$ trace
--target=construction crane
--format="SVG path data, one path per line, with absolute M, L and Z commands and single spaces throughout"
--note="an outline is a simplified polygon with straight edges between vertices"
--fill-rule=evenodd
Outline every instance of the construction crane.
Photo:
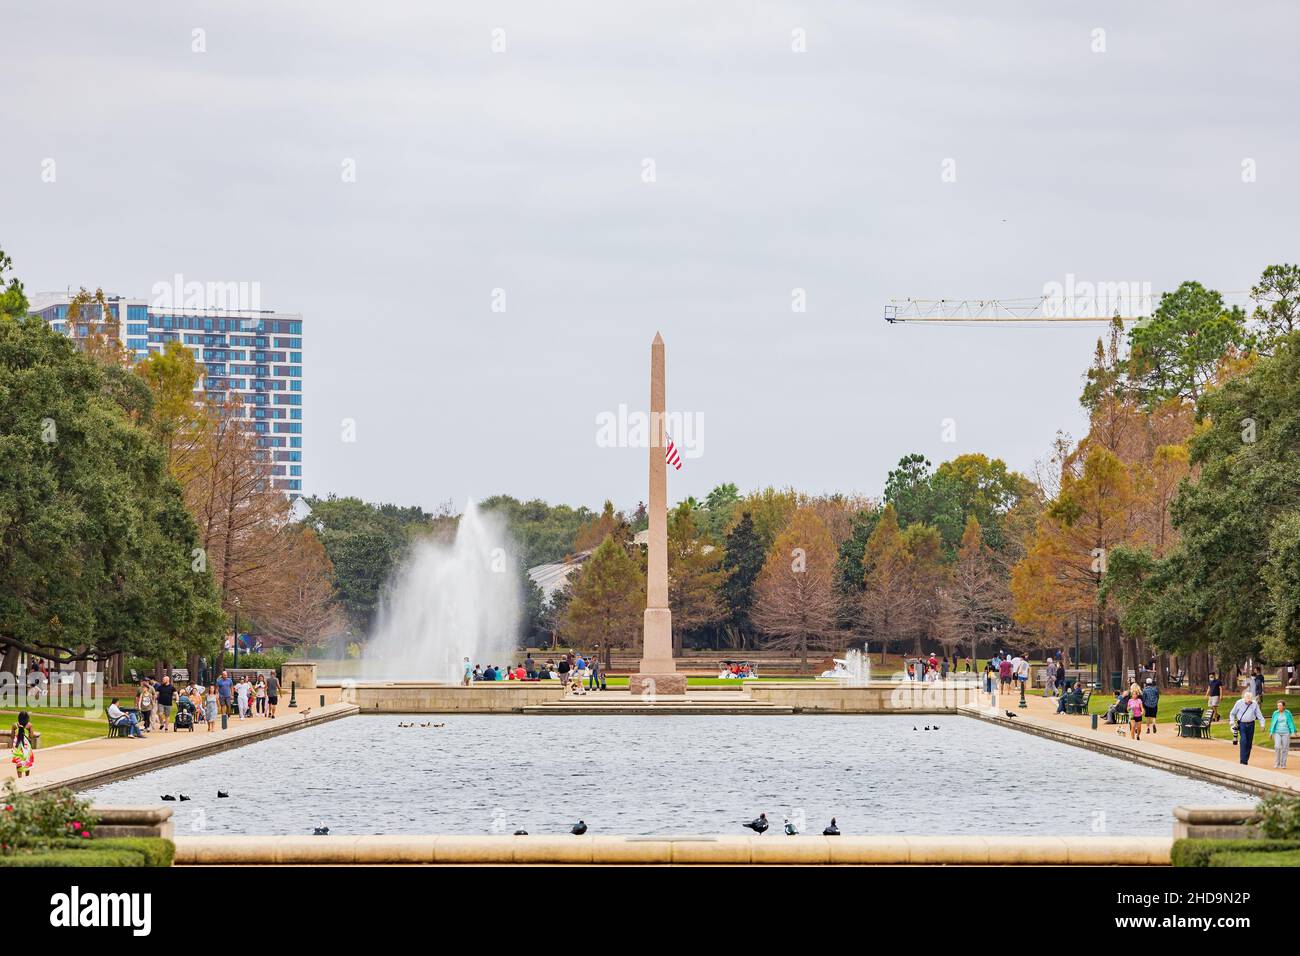
M 885 307 L 885 321 L 891 324 L 920 322 L 929 323 L 963 323 L 967 322 L 1000 323 L 1008 322 L 1075 323 L 1111 323 L 1113 315 L 1100 314 L 1084 315 L 1064 314 L 1059 298 L 1043 295 L 1036 297 L 1006 299 L 892 299 Z M 1121 315 L 1122 322 L 1138 322 L 1149 315 Z M 1095 310 L 1081 308 L 1073 311 L 1086 312 Z M 1149 313 L 1149 300 L 1144 311 Z

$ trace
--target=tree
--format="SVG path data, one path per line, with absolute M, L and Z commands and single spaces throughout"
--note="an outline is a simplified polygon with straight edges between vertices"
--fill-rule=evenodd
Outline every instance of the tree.
M 1266 354 L 1272 354 L 1284 339 L 1292 333 L 1300 329 L 1300 266 L 1289 264 L 1269 265 L 1262 274 L 1259 282 L 1251 290 L 1251 298 L 1257 303 L 1253 316 L 1259 332 L 1259 350 Z
M 6 665 L 14 664 L 13 651 L 66 660 L 103 660 L 117 653 L 168 654 L 210 645 L 222 628 L 210 573 L 196 560 L 198 539 L 177 483 L 167 474 L 164 452 L 148 431 L 148 391 L 135 392 L 38 318 L 0 318 L 0 644 L 6 647 Z M 131 413 L 117 402 L 118 394 L 129 394 L 134 405 Z
M 335 601 L 331 563 L 318 535 L 311 528 L 294 525 L 281 532 L 287 537 L 284 559 L 277 570 L 273 586 L 263 597 L 263 606 L 258 613 L 258 623 L 275 635 L 296 646 L 320 646 L 346 631 L 346 618 L 341 608 Z
M 751 515 L 753 527 L 765 553 L 770 549 L 777 536 L 782 532 L 794 514 L 799 504 L 799 495 L 792 489 L 778 490 L 771 487 L 752 493 L 743 499 L 733 512 L 733 516 L 747 513 Z
M 1300 441 L 1300 334 L 1293 333 L 1279 342 L 1273 355 L 1201 398 L 1200 412 L 1207 425 L 1190 440 L 1190 464 L 1200 473 L 1184 482 L 1171 507 L 1172 522 L 1181 538 L 1165 559 L 1153 563 L 1142 582 L 1146 624 L 1159 647 L 1180 650 L 1208 647 L 1226 661 L 1239 662 L 1262 649 L 1275 660 L 1288 660 L 1300 655 L 1300 624 L 1295 615 L 1296 556 L 1300 551 Z
M 561 632 L 567 641 L 578 646 L 593 647 L 597 644 L 607 647 L 631 648 L 637 646 L 641 634 L 645 599 L 645 581 L 643 573 L 624 547 L 609 534 L 582 567 L 570 584 L 571 594 L 565 608 Z
M 718 592 L 728 573 L 720 568 L 724 553 L 698 534 L 690 505 L 684 501 L 669 516 L 667 532 L 669 593 L 675 642 L 680 642 L 683 635 L 721 622 L 726 612 Z
M 270 611 L 275 599 L 276 576 L 288 550 L 289 540 L 282 532 L 290 520 L 290 501 L 273 486 L 269 463 L 236 398 L 225 405 L 199 450 L 196 475 L 189 488 L 190 506 L 198 525 L 202 548 L 212 571 L 226 613 L 232 615 L 240 608 L 255 616 Z
M 916 620 L 916 607 L 909 590 L 911 575 L 911 556 L 903 539 L 896 509 L 892 504 L 886 504 L 866 543 L 862 560 L 863 589 L 859 598 L 864 628 L 870 638 L 879 642 L 882 664 L 889 641 L 902 636 L 913 628 Z
M 1204 394 L 1225 355 L 1246 350 L 1252 345 L 1252 337 L 1246 327 L 1245 314 L 1241 307 L 1225 307 L 1221 294 L 1189 280 L 1170 293 L 1163 294 L 1153 316 L 1148 320 L 1134 326 L 1129 333 L 1130 357 L 1129 381 L 1149 407 L 1171 398 L 1194 401 Z
M 161 351 L 152 352 L 134 366 L 133 372 L 148 386 L 153 398 L 152 430 L 165 449 L 169 471 L 187 488 L 201 471 L 201 450 L 218 415 L 206 399 L 196 396 L 195 391 L 203 375 L 203 370 L 190 350 L 174 339 L 165 343 Z
M 811 648 L 823 648 L 835 630 L 836 602 L 834 571 L 837 553 L 830 534 L 818 516 L 810 508 L 799 508 L 776 539 L 755 582 L 751 619 L 758 628 L 771 637 L 769 646 L 798 652 L 805 663 Z
M 726 536 L 722 567 L 727 576 L 720 586 L 720 595 L 726 610 L 726 626 L 736 646 L 744 647 L 744 637 L 752 628 L 751 616 L 754 584 L 763 566 L 765 551 L 754 527 L 751 515 L 746 511 Z
M 705 523 L 702 529 L 713 541 L 721 541 L 733 521 L 735 511 L 741 500 L 738 488 L 734 483 L 723 483 L 714 487 L 706 496 L 704 504 L 706 516 Z
M 524 567 L 559 562 L 572 552 L 575 538 L 581 527 L 596 517 L 590 509 L 584 507 L 574 508 L 564 505 L 552 506 L 539 499 L 521 502 L 509 496 L 499 495 L 487 498 L 479 504 L 480 513 L 496 512 L 505 516 L 507 529 L 520 550 L 520 562 Z
M 0 248 L 0 319 L 5 317 L 18 321 L 25 319 L 28 314 L 29 304 L 22 284 L 12 273 L 6 281 L 5 273 L 12 270 L 12 259 Z
M 631 539 L 630 527 L 621 512 L 616 512 L 611 501 L 606 500 L 601 514 L 579 530 L 573 539 L 572 552 L 579 553 L 593 550 L 601 544 L 605 538 L 612 535 L 621 543 L 625 543 Z
M 981 635 L 1006 618 L 1006 588 L 990 550 L 984 543 L 978 521 L 972 514 L 968 518 L 951 572 L 940 593 L 940 624 L 941 642 L 948 653 L 954 653 L 963 640 L 969 643 L 971 660 L 978 660 L 977 640 Z

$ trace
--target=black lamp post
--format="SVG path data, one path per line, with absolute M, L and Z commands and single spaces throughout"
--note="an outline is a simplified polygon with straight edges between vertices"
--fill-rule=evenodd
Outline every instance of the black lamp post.
M 233 669 L 238 669 L 239 651 L 239 640 L 238 617 L 239 609 L 241 602 L 239 596 L 234 596 L 234 624 L 233 647 L 234 662 Z

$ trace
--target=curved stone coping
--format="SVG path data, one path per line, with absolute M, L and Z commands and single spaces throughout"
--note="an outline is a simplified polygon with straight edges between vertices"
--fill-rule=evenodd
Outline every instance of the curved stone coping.
M 1240 825 L 1258 822 L 1260 816 L 1257 805 L 1186 806 L 1180 805 L 1174 808 L 1175 819 L 1196 825 Z
M 963 706 L 957 709 L 958 714 L 1102 753 L 1112 756 L 1238 790 L 1265 796 L 1274 793 L 1295 794 L 1300 791 L 1300 781 L 1281 773 L 1170 747 L 1145 739 L 1141 742 L 1098 735 L 1084 729 L 1077 730 L 1042 720 L 1029 713 L 1018 714 L 1016 719 L 1006 719 L 1000 710 L 991 713 L 984 707 Z
M 1141 837 L 825 836 L 583 836 L 544 836 L 373 835 L 367 836 L 176 836 L 176 865 L 325 864 L 389 864 L 708 865 L 753 864 L 767 865 L 870 864 L 884 865 L 957 864 L 994 865 L 1169 865 L 1172 837 Z

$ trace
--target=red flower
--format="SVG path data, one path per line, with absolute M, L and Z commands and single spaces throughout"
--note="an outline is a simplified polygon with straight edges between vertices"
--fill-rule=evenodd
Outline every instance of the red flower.
M 72 821 L 69 825 L 76 829 L 80 829 L 82 825 L 79 821 Z
M 92 835 L 88 831 L 82 830 L 79 835 L 83 838 L 88 838 Z

